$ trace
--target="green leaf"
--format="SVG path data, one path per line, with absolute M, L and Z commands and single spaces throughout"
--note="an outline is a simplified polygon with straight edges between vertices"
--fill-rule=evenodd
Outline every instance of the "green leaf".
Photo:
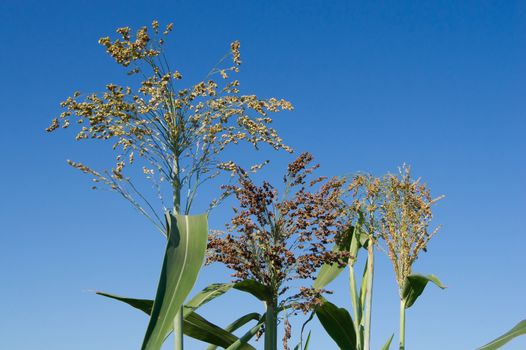
M 526 319 L 520 322 L 514 327 L 511 330 L 487 344 L 477 349 L 478 350 L 493 350 L 501 348 L 502 346 L 518 336 L 526 334 Z
M 362 314 L 363 308 L 365 304 L 365 300 L 367 292 L 367 279 L 368 271 L 367 267 L 368 259 L 367 257 L 364 267 L 364 270 L 362 276 L 361 284 L 360 289 L 360 295 L 359 300 L 360 304 L 359 305 L 358 304 L 360 319 Z M 360 321 L 361 324 L 361 318 L 359 321 Z
M 136 299 L 124 297 L 112 294 L 101 292 L 96 292 L 96 294 L 117 300 L 128 304 L 133 307 L 138 309 L 144 312 L 148 315 L 151 315 L 151 311 L 153 306 L 153 300 L 145 299 Z
M 222 295 L 233 288 L 246 292 L 255 296 L 260 300 L 264 300 L 270 295 L 268 289 L 257 281 L 248 280 L 237 283 L 217 283 L 209 285 L 191 298 L 184 306 L 183 316 L 185 321 L 184 326 L 184 334 L 212 344 L 211 349 L 214 349 L 226 343 L 215 340 L 222 335 L 228 340 L 230 345 L 239 338 L 228 338 L 222 331 L 228 334 L 252 320 L 258 320 L 261 316 L 257 313 L 251 313 L 243 316 L 231 324 L 224 330 L 217 326 L 212 324 L 204 319 L 199 323 L 187 327 L 188 317 L 192 316 L 194 320 L 193 311 L 214 299 Z M 100 292 L 96 292 L 96 294 L 117 300 L 128 304 L 150 315 L 153 307 L 153 300 L 128 298 L 108 293 Z M 173 323 L 172 321 L 167 335 L 173 331 Z M 238 346 L 243 346 L 242 341 Z M 200 325 L 204 327 L 199 329 Z M 215 335 L 212 330 L 215 329 Z
M 303 343 L 303 335 L 306 325 L 310 322 L 311 322 L 315 315 L 315 311 L 312 311 L 308 319 L 302 324 L 300 335 L 300 342 L 295 346 L 294 350 L 302 350 L 301 347 Z M 308 345 L 308 344 L 310 337 L 311 332 L 309 330 L 309 332 L 305 349 Z
M 309 331 L 306 342 L 305 347 L 301 348 L 301 342 L 297 344 L 294 348 L 294 350 L 308 350 L 308 346 L 310 341 L 311 333 L 311 331 Z
M 194 216 L 180 215 L 174 215 L 167 213 L 168 240 L 156 296 L 147 330 L 144 338 L 142 350 L 159 350 L 165 339 L 172 330 L 174 318 L 193 287 L 204 260 L 208 233 L 208 222 L 206 213 Z
M 201 291 L 192 297 L 184 306 L 184 316 L 189 312 L 193 311 L 217 297 L 222 295 L 231 289 L 235 285 L 231 283 L 228 284 L 224 283 L 216 283 L 210 285 L 206 287 Z
M 259 330 L 263 325 L 265 321 L 265 314 L 263 314 L 256 325 L 248 331 L 234 343 L 227 348 L 225 349 L 228 350 L 236 350 L 241 349 L 241 346 L 245 343 L 249 341 L 254 335 L 256 335 Z
M 207 301 L 211 300 L 210 296 L 203 298 L 203 292 L 210 289 L 211 285 L 199 293 L 193 298 L 195 308 L 185 308 L 184 313 L 184 327 L 183 325 L 184 334 L 193 338 L 215 345 L 214 350 L 218 346 L 225 348 L 231 345 L 239 339 L 230 333 L 245 323 L 253 319 L 259 320 L 260 316 L 257 312 L 246 315 L 235 321 L 236 323 L 230 326 L 231 329 L 223 329 L 208 321 L 194 311 L 196 309 Z M 149 315 L 151 312 L 153 304 L 153 300 L 141 299 L 136 299 L 118 296 L 113 294 L 98 292 L 96 294 L 117 300 L 128 304 L 144 312 Z M 253 350 L 253 347 L 247 345 L 239 349 Z M 200 300 L 200 304 L 194 301 Z M 219 294 L 215 293 L 216 297 Z M 217 290 L 221 290 L 219 287 Z
M 250 313 L 248 314 L 243 316 L 233 322 L 224 328 L 224 330 L 231 333 L 240 328 L 252 320 L 259 320 L 262 316 L 258 313 Z M 206 348 L 208 349 L 206 350 L 213 350 L 217 349 L 217 345 L 212 345 L 216 343 L 214 343 Z
M 321 289 L 328 285 L 331 282 L 343 271 L 345 267 L 340 266 L 336 263 L 332 264 L 325 263 L 320 269 L 314 282 L 313 287 L 317 289 Z M 345 235 L 345 239 L 339 244 L 335 244 L 332 250 L 336 252 L 343 251 L 348 251 L 350 248 L 354 235 L 353 236 L 354 228 L 352 227 L 346 231 Z M 354 257 L 358 249 L 357 248 L 354 255 L 351 253 Z
M 435 275 L 428 275 L 426 276 L 418 274 L 412 274 L 407 277 L 402 290 L 402 298 L 405 302 L 405 309 L 411 307 L 424 290 L 428 282 L 431 282 L 438 286 L 439 288 L 444 289 L 446 288 Z
M 382 347 L 381 350 L 389 350 L 389 348 L 393 339 L 394 335 L 393 333 L 390 338 L 387 341 Z
M 309 342 L 310 344 L 311 331 L 309 331 L 305 346 L 303 350 L 308 350 Z
M 237 342 L 239 339 L 227 331 L 206 320 L 206 319 L 194 312 L 190 312 L 184 319 L 184 327 L 183 325 L 184 334 L 207 343 L 214 344 L 226 348 Z M 239 349 L 246 350 L 256 350 L 251 346 L 243 342 L 239 345 Z
M 322 305 L 316 309 L 316 314 L 320 322 L 326 331 L 342 350 L 356 350 L 356 335 L 353 322 L 351 317 L 347 310 L 343 308 L 339 308 L 335 305 L 325 300 Z
M 262 301 L 267 301 L 272 299 L 272 293 L 270 289 L 264 285 L 254 280 L 249 279 L 234 284 L 233 287 L 238 290 L 246 292 L 251 294 L 257 298 Z

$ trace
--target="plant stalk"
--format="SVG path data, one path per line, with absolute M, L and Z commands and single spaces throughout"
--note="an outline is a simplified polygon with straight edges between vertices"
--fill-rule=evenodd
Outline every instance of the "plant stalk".
M 264 339 L 264 350 L 277 350 L 277 317 L 276 302 L 266 302 L 265 328 Z
M 400 326 L 399 345 L 400 343 L 399 349 L 401 350 L 405 350 L 405 309 L 406 311 L 405 304 L 405 300 L 401 299 L 400 304 Z
M 356 286 L 355 272 L 353 262 L 350 261 L 352 259 L 349 259 L 349 279 L 350 291 L 354 317 L 354 324 L 356 336 L 357 346 L 357 350 L 362 350 L 362 338 L 360 335 L 361 313 L 361 305 L 359 305 L 359 298 Z
M 370 350 L 371 321 L 372 309 L 373 280 L 374 272 L 374 247 L 373 240 L 369 239 L 367 250 L 368 252 L 368 256 L 366 268 L 367 268 L 366 294 L 365 301 L 365 311 L 364 334 L 364 343 L 363 350 Z
M 174 318 L 174 349 L 177 350 L 183 350 L 184 346 L 183 335 L 183 307 L 181 307 L 181 308 Z
M 183 312 L 183 306 L 181 306 L 179 310 L 174 319 L 174 350 L 184 350 L 184 339 L 183 323 L 184 319 Z M 179 178 L 179 168 L 178 157 L 176 156 L 174 161 L 173 170 L 176 175 L 172 184 L 173 190 L 173 210 L 174 214 L 180 214 L 181 200 L 181 186 Z

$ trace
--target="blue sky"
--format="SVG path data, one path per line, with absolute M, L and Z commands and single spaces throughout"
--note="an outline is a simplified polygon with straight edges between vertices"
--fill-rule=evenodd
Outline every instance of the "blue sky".
M 447 195 L 436 208 L 435 222 L 444 225 L 440 233 L 431 243 L 428 252 L 417 261 L 414 271 L 437 274 L 449 288 L 444 292 L 430 287 L 408 314 L 407 350 L 474 349 L 526 318 L 524 266 L 526 194 L 526 97 L 526 3 L 522 1 L 433 1 L 425 2 L 373 1 L 225 1 L 112 1 L 39 2 L 3 0 L 0 4 L 0 91 L 2 123 L 0 130 L 0 297 L 3 301 L 0 329 L 0 349 L 137 349 L 148 321 L 141 313 L 93 295 L 92 289 L 148 298 L 154 294 L 165 242 L 155 229 L 115 194 L 90 190 L 89 180 L 66 165 L 65 159 L 89 160 L 96 165 L 111 159 L 88 145 L 75 144 L 72 133 L 44 134 L 50 120 L 61 112 L 58 103 L 75 90 L 96 91 L 109 82 L 124 82 L 126 77 L 97 44 L 98 37 L 110 35 L 118 27 L 128 25 L 136 28 L 157 19 L 162 23 L 175 22 L 175 30 L 168 44 L 170 57 L 190 81 L 204 75 L 236 38 L 242 42 L 242 82 L 244 91 L 287 98 L 294 103 L 295 112 L 276 116 L 276 126 L 286 141 L 298 151 L 312 151 L 326 175 L 337 175 L 365 171 L 380 175 L 405 162 L 413 165 L 413 174 L 423 178 L 437 195 Z M 373 348 L 377 349 L 398 327 L 398 297 L 391 268 L 385 256 L 378 257 L 373 318 Z M 235 317 L 263 306 L 240 294 L 233 294 L 207 306 L 202 312 L 213 321 L 227 324 Z M 275 181 L 290 157 L 266 151 L 260 157 L 273 157 L 265 176 Z M 203 269 L 196 288 L 228 278 L 228 272 L 219 266 Z M 336 349 L 317 323 L 313 324 L 312 349 Z M 337 292 L 330 299 L 340 305 L 349 305 L 344 277 L 330 286 Z M 226 208 L 211 213 L 211 228 L 221 229 L 229 212 Z M 526 337 L 510 344 L 506 349 L 525 349 Z M 188 340 L 188 350 L 204 348 L 199 344 Z M 201 202 L 209 200 L 203 192 Z

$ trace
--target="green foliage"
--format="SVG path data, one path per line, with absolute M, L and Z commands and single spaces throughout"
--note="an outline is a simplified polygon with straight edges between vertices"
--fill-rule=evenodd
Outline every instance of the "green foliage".
M 247 350 L 253 348 L 247 345 L 242 341 L 238 342 L 238 338 L 231 333 L 246 324 L 252 320 L 260 320 L 262 316 L 257 313 L 249 313 L 239 318 L 223 329 L 205 319 L 201 316 L 195 313 L 195 310 L 212 300 L 224 294 L 233 288 L 246 292 L 259 298 L 266 298 L 264 286 L 255 281 L 248 280 L 238 283 L 217 283 L 209 285 L 192 297 L 184 306 L 183 312 L 184 322 L 183 330 L 185 335 L 212 344 L 207 350 L 211 350 L 215 349 L 219 346 L 225 348 L 236 343 L 238 348 Z M 150 315 L 155 301 L 146 299 L 135 299 L 102 292 L 97 292 L 97 294 L 123 302 Z M 172 323 L 169 333 L 174 329 Z
M 173 326 L 173 320 L 193 287 L 204 259 L 208 236 L 208 222 L 206 214 L 192 216 L 167 214 L 168 240 L 163 265 L 150 319 L 142 346 L 142 350 L 159 350 L 165 339 L 171 331 Z
M 356 335 L 352 318 L 347 310 L 343 308 L 340 308 L 324 299 L 323 304 L 316 309 L 316 314 L 320 322 L 326 331 L 342 350 L 356 350 Z
M 233 344 L 239 340 L 236 336 L 208 321 L 201 316 L 194 312 L 191 312 L 185 317 L 183 331 L 184 329 L 184 334 L 196 339 L 203 341 L 210 344 L 214 344 L 226 348 Z M 243 342 L 238 349 L 247 350 L 255 350 L 253 347 Z
M 243 326 L 252 320 L 259 320 L 261 319 L 261 315 L 257 313 L 249 313 L 239 318 L 224 328 L 224 330 L 231 333 Z M 206 350 L 216 350 L 218 346 L 219 345 L 213 345 L 216 343 L 212 343 L 212 345 L 208 346 Z
M 435 275 L 428 275 L 426 276 L 418 274 L 411 274 L 406 278 L 401 294 L 402 299 L 405 301 L 405 309 L 411 307 L 424 290 L 428 282 L 432 282 L 437 286 L 442 289 L 446 288 Z
M 265 322 L 265 318 L 266 316 L 267 315 L 263 314 L 260 319 L 258 323 L 248 331 L 234 343 L 227 348 L 226 350 L 235 350 L 242 349 L 243 344 L 244 344 L 249 341 L 252 337 L 256 335 Z
M 223 329 L 208 321 L 194 311 L 193 311 L 206 302 L 202 302 L 198 306 L 195 302 L 193 307 L 185 307 L 184 312 L 184 334 L 193 338 L 219 346 L 228 347 L 239 339 L 230 333 L 235 329 Z M 113 294 L 97 292 L 97 294 L 123 302 L 150 315 L 153 305 L 153 300 L 141 299 L 136 299 L 118 296 Z M 234 322 L 247 322 L 253 319 L 259 319 L 260 315 L 256 313 L 246 315 Z M 247 345 L 242 349 L 249 350 L 254 348 Z M 204 293 L 201 292 L 193 298 L 196 299 Z M 204 301 L 206 299 L 199 298 Z
M 345 268 L 335 263 L 331 264 L 325 263 L 320 269 L 314 282 L 313 287 L 317 289 L 322 289 L 335 279 Z M 347 231 L 342 242 L 335 244 L 332 250 L 336 252 L 341 251 L 348 251 L 351 246 L 351 242 L 354 236 L 354 227 L 350 227 Z M 351 253 L 354 257 L 358 249 L 357 248 L 354 255 Z
M 302 342 L 301 342 L 294 347 L 294 350 L 308 350 L 308 348 L 310 340 L 311 335 L 311 331 L 309 331 L 306 341 L 305 345 L 306 346 L 302 347 Z
M 500 348 L 507 343 L 518 336 L 526 334 L 526 319 L 520 322 L 514 327 L 512 329 L 501 336 L 495 339 L 489 343 L 477 349 L 478 350 L 495 350 Z
M 389 348 L 394 337 L 394 334 L 392 334 L 390 338 L 387 341 L 382 347 L 381 350 L 389 350 Z

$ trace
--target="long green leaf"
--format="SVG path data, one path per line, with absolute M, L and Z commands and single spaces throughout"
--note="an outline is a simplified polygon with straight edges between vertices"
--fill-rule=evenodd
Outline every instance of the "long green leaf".
M 192 338 L 200 340 L 210 344 L 215 344 L 223 348 L 227 348 L 238 341 L 238 337 L 208 321 L 201 316 L 194 312 L 190 312 L 184 320 L 184 327 L 183 325 L 184 334 L 192 337 Z M 239 349 L 246 350 L 256 350 L 251 346 L 243 342 L 240 345 Z
M 229 346 L 226 350 L 236 350 L 241 349 L 241 346 L 247 342 L 254 336 L 256 335 L 259 330 L 263 325 L 265 321 L 266 314 L 263 314 L 260 319 L 258 323 L 248 331 L 233 344 Z
M 216 283 L 210 285 L 206 287 L 201 291 L 192 297 L 184 306 L 184 314 L 191 311 L 195 310 L 205 304 L 230 290 L 235 285 L 231 283 L 228 284 L 224 283 Z
M 446 288 L 435 275 L 428 275 L 426 276 L 418 274 L 410 274 L 406 279 L 402 291 L 402 297 L 405 301 L 405 309 L 411 307 L 424 290 L 428 282 L 431 282 L 438 286 L 439 288 L 444 289 Z
M 269 295 L 268 289 L 257 281 L 248 280 L 237 283 L 217 283 L 209 285 L 191 298 L 184 306 L 183 316 L 185 320 L 184 334 L 187 335 L 203 341 L 208 341 L 202 336 L 196 338 L 195 335 L 211 333 L 211 327 L 199 331 L 195 328 L 199 326 L 199 323 L 190 328 L 186 326 L 188 316 L 192 315 L 193 311 L 214 299 L 222 295 L 233 288 L 251 294 L 261 300 L 266 300 Z M 150 315 L 154 304 L 153 300 L 143 299 L 137 299 L 120 296 L 113 294 L 101 292 L 96 292 L 96 294 L 117 300 L 128 304 L 133 307 L 138 309 Z M 224 331 L 228 332 L 232 332 L 243 325 L 252 320 L 261 318 L 258 313 L 251 313 L 240 318 L 227 327 Z M 173 323 L 170 323 L 170 327 L 167 335 L 173 331 Z M 214 339 L 215 334 L 207 334 L 208 339 Z M 215 342 L 210 343 L 219 347 L 221 343 Z M 216 329 L 224 330 L 214 325 Z M 204 326 L 205 322 L 200 324 Z M 220 335 L 219 331 L 215 332 Z
M 320 322 L 326 331 L 342 350 L 356 350 L 356 335 L 353 322 L 351 317 L 347 310 L 343 308 L 339 308 L 335 305 L 325 300 L 322 305 L 316 309 L 316 314 Z
M 522 335 L 526 334 L 526 319 L 520 322 L 514 327 L 511 330 L 487 344 L 477 349 L 478 350 L 493 350 L 498 349 L 516 337 Z
M 315 311 L 313 311 L 309 317 L 302 325 L 300 335 L 300 346 L 304 345 L 303 344 L 303 334 L 307 325 L 307 324 L 311 322 L 315 315 Z M 310 330 L 309 332 L 308 339 L 310 339 Z M 307 340 L 307 344 L 308 342 L 310 340 Z
M 257 298 L 262 301 L 267 301 L 272 299 L 272 293 L 269 288 L 262 284 L 254 280 L 245 280 L 234 284 L 233 287 L 238 290 L 246 292 L 251 294 Z
M 331 282 L 343 271 L 345 267 L 336 263 L 330 264 L 325 263 L 320 269 L 314 282 L 313 287 L 317 289 L 321 289 L 328 285 Z M 353 239 L 354 234 L 354 228 L 352 227 L 346 231 L 343 241 L 339 244 L 335 244 L 331 250 L 336 252 L 349 250 Z M 353 255 L 351 251 L 351 255 L 355 256 L 357 252 Z
M 381 350 L 389 350 L 389 348 L 394 337 L 394 334 L 392 334 L 390 338 L 387 341 L 382 347 Z
M 311 331 L 309 331 L 308 335 L 306 340 L 305 347 L 301 348 L 302 343 L 301 342 L 297 344 L 294 348 L 294 350 L 308 350 L 308 348 L 310 340 L 311 335 Z
M 310 341 L 311 335 L 311 331 L 309 331 L 305 346 L 303 350 L 308 350 L 308 348 Z
M 180 215 L 174 215 L 167 213 L 168 240 L 156 296 L 147 330 L 144 338 L 142 350 L 159 350 L 167 336 L 171 332 L 174 318 L 181 306 L 193 287 L 204 260 L 208 233 L 208 222 L 206 213 L 194 216 Z
M 365 304 L 365 300 L 367 292 L 367 281 L 368 271 L 367 269 L 368 257 L 365 262 L 361 283 L 360 289 L 359 300 L 360 304 L 358 305 L 360 318 L 359 323 L 361 323 L 361 317 L 363 309 Z
M 262 316 L 258 313 L 249 313 L 239 318 L 224 328 L 224 330 L 231 333 L 240 328 L 249 322 L 253 320 L 259 320 Z M 213 350 L 217 349 L 218 346 L 213 344 L 209 346 L 208 345 L 207 350 Z
M 196 298 L 203 294 L 199 293 L 193 300 L 200 300 L 199 306 L 196 302 L 192 303 L 197 307 L 191 308 L 185 308 L 184 313 L 184 334 L 193 338 L 215 345 L 214 348 L 218 346 L 225 348 L 231 345 L 239 339 L 230 333 L 234 330 L 251 320 L 259 320 L 261 316 L 257 313 L 252 313 L 244 316 L 237 320 L 231 325 L 225 329 L 223 329 L 205 319 L 194 311 L 208 300 L 212 300 L 209 298 Z M 97 294 L 103 296 L 117 300 L 128 304 L 150 315 L 153 304 L 153 300 L 129 298 L 107 293 L 97 292 Z M 255 349 L 248 345 L 246 346 L 242 344 L 242 349 L 249 350 Z
M 137 299 L 124 297 L 113 294 L 106 293 L 102 292 L 96 292 L 96 294 L 103 296 L 123 302 L 146 313 L 147 315 L 151 315 L 151 311 L 153 307 L 153 300 L 147 299 Z

